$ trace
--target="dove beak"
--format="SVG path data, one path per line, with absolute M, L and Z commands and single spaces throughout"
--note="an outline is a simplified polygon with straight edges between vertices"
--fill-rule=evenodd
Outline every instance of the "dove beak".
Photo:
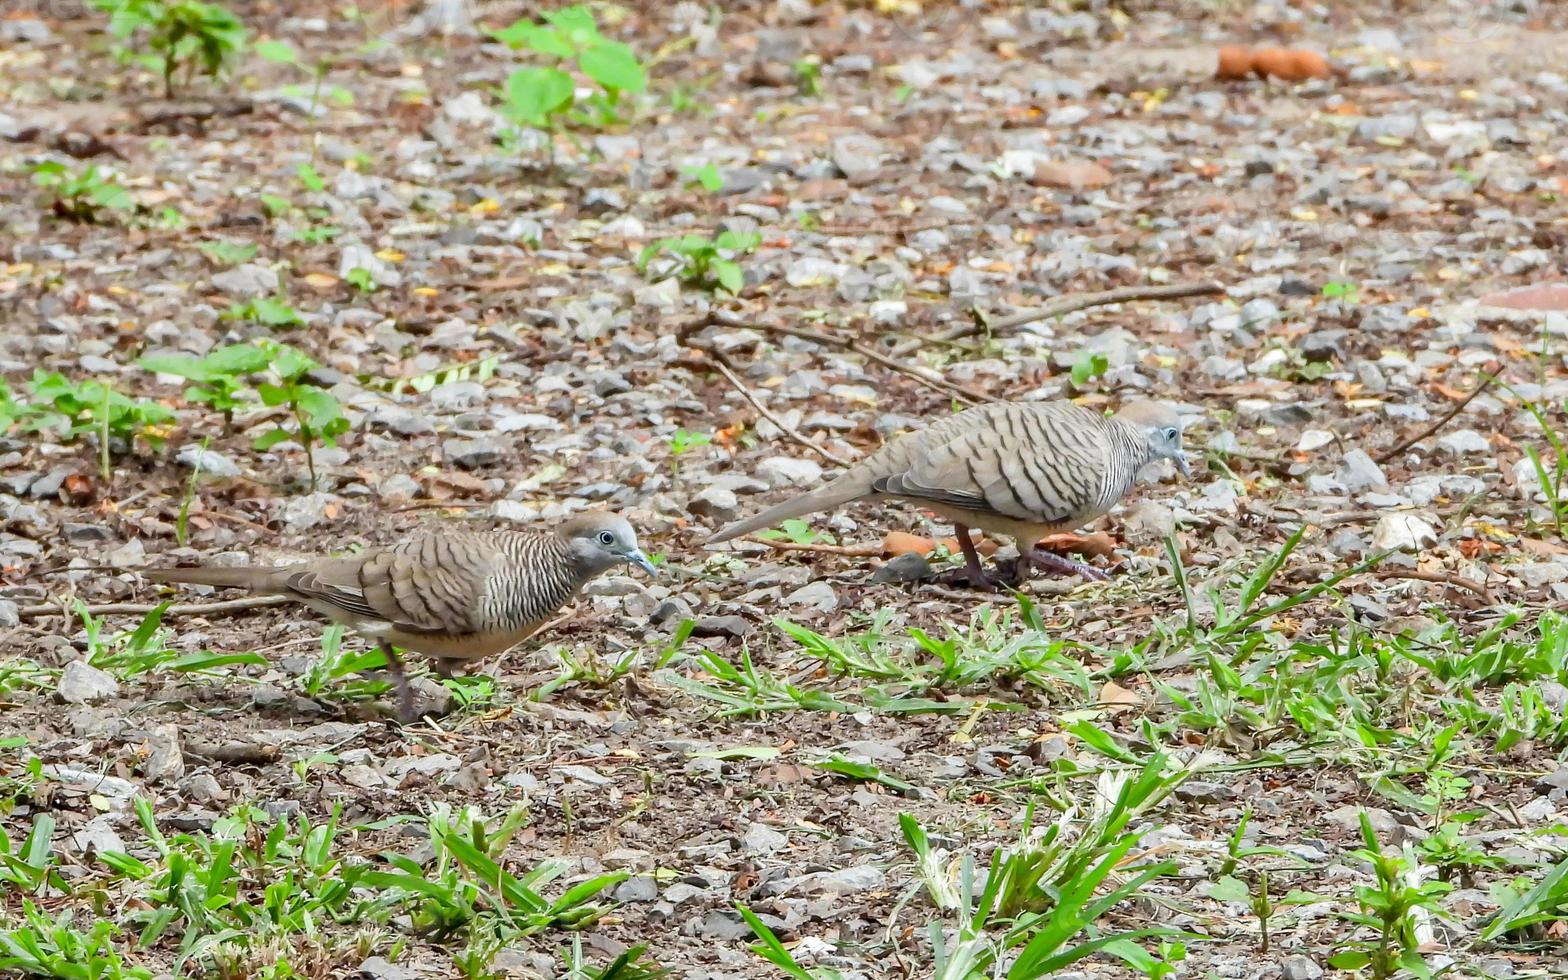
M 625 553 L 627 561 L 638 566 L 651 575 L 656 576 L 658 573 L 657 568 L 641 550 L 634 548 Z
M 1190 462 L 1186 453 L 1182 452 L 1178 452 L 1174 458 L 1177 467 L 1184 477 L 1190 478 L 1192 474 Z

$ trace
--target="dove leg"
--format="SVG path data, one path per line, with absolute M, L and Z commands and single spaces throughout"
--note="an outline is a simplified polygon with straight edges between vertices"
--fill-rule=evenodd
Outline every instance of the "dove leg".
M 1020 559 L 1020 566 L 1032 565 L 1046 571 L 1067 574 L 1076 574 L 1090 581 L 1107 581 L 1110 576 L 1104 572 L 1092 566 L 1034 546 Z
M 390 643 L 383 641 L 378 645 L 387 662 L 388 672 L 393 677 L 398 695 L 398 716 L 401 723 L 407 724 L 417 719 L 415 694 L 410 683 L 403 663 Z
M 961 524 L 955 524 L 955 530 L 965 561 L 963 576 L 971 587 L 992 592 L 998 591 L 999 586 L 996 578 L 983 569 L 980 557 L 971 538 L 969 528 Z

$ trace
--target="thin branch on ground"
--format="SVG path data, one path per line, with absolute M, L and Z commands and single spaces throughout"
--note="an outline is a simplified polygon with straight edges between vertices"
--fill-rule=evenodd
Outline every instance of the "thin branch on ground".
M 275 595 L 262 595 L 210 603 L 173 604 L 167 607 L 164 614 L 177 616 L 226 614 L 291 603 L 297 601 L 287 596 Z M 135 603 L 103 603 L 84 606 L 90 615 L 146 615 L 157 609 L 159 604 Z M 20 608 L 17 613 L 21 620 L 73 615 L 74 609 L 62 604 L 42 604 Z
M 851 463 L 814 442 L 794 427 L 785 422 L 761 402 L 740 377 L 738 371 L 726 354 L 714 348 L 692 342 L 684 330 L 681 335 L 682 342 L 689 348 L 703 352 L 726 379 L 761 416 L 770 422 L 791 439 L 804 447 L 813 451 L 832 464 L 842 467 L 848 467 Z
M 704 318 L 682 328 L 678 334 L 679 341 L 687 346 L 694 346 L 685 339 L 697 331 L 710 326 L 752 330 L 763 333 L 796 337 L 826 347 L 842 349 L 865 357 L 891 370 L 909 377 L 919 383 L 948 397 L 956 398 L 970 405 L 997 402 L 996 398 L 955 385 L 932 375 L 928 371 L 878 351 L 856 340 L 802 328 L 769 323 L 744 320 L 730 313 L 714 310 Z
M 1059 297 L 1038 307 L 993 320 L 976 308 L 971 310 L 970 321 L 928 338 L 909 340 L 892 348 L 891 353 L 894 357 L 906 356 L 926 344 L 946 343 L 980 333 L 1002 334 L 1036 321 L 1065 315 L 1094 307 L 1143 300 L 1175 299 L 1196 296 L 1224 294 L 1225 286 L 1215 282 L 1165 285 L 1134 286 Z
M 1413 580 L 1447 585 L 1472 592 L 1489 604 L 1493 602 L 1492 595 L 1484 583 L 1475 582 L 1453 573 L 1439 572 L 1424 572 L 1412 569 L 1384 568 L 1375 571 L 1373 576 L 1379 579 L 1396 579 Z
M 836 545 L 796 542 L 763 538 L 755 535 L 747 535 L 740 540 L 762 545 L 778 551 L 798 551 L 856 557 L 877 557 L 883 554 L 882 544 Z
M 1494 373 L 1483 374 L 1482 380 L 1475 389 L 1449 412 L 1435 422 L 1411 437 L 1402 441 L 1390 449 L 1380 454 L 1375 458 L 1377 463 L 1381 465 L 1390 461 L 1411 447 L 1439 431 L 1466 408 L 1472 401 L 1489 388 L 1497 379 Z

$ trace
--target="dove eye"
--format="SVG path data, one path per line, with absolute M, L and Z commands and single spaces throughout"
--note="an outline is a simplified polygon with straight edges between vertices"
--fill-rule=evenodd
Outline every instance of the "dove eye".
M 1175 440 L 1178 435 L 1178 430 L 1175 428 L 1167 428 L 1164 434 L 1166 439 Z
M 607 531 L 601 531 L 597 536 L 597 540 L 602 545 L 608 546 L 614 543 L 614 537 L 612 533 Z

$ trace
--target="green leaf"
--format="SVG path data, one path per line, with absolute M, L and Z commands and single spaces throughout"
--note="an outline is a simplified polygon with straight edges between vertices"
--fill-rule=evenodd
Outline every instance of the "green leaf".
M 93 187 L 88 196 L 92 203 L 119 210 L 126 210 L 134 207 L 134 201 L 129 192 L 118 184 L 108 183 L 100 183 Z
M 744 273 L 740 265 L 730 260 L 714 259 L 712 265 L 713 272 L 720 286 L 732 294 L 738 294 L 744 286 Z
M 1247 903 L 1250 899 L 1250 890 L 1246 884 L 1233 876 L 1226 875 L 1221 877 L 1213 882 L 1208 889 L 1208 896 L 1212 899 L 1217 901 L 1237 903 Z
M 339 402 L 330 392 L 320 388 L 301 386 L 296 393 L 295 401 L 311 427 L 317 429 L 324 429 L 336 420 L 342 418 Z
M 237 375 L 253 373 L 265 369 L 270 359 L 268 352 L 256 344 L 235 344 L 216 349 L 201 360 L 209 372 L 214 375 Z
M 296 349 L 286 345 L 277 345 L 270 357 L 272 369 L 285 381 L 293 381 L 318 365 L 311 358 Z
M 603 41 L 579 54 L 578 63 L 583 72 L 606 89 L 615 92 L 640 92 L 646 88 L 648 75 L 630 47 L 623 43 L 615 41 Z
M 284 41 L 269 39 L 256 42 L 253 47 L 256 53 L 263 59 L 277 63 L 298 64 L 298 55 L 293 46 Z
M 508 76 L 505 85 L 507 103 L 502 110 L 509 118 L 527 125 L 545 129 L 550 123 L 550 117 L 560 112 L 573 101 L 574 87 L 571 77 L 560 69 L 536 67 L 515 71 Z
M 543 16 L 544 21 L 556 29 L 564 39 L 579 48 L 602 39 L 592 13 L 587 6 L 578 4 L 547 12 Z
M 275 428 L 254 439 L 253 448 L 259 451 L 264 451 L 289 439 L 292 434 L 281 428 Z
M 299 180 L 306 189 L 317 192 L 324 190 L 325 184 L 323 179 L 310 163 L 302 163 L 297 166 L 296 171 Z
M 1335 954 L 1328 959 L 1328 964 L 1337 969 L 1351 971 L 1363 969 L 1371 964 L 1371 958 L 1369 954 L 1363 951 L 1355 950 L 1347 950 Z
M 723 760 L 741 759 L 764 760 L 771 760 L 777 758 L 782 754 L 782 750 L 773 746 L 735 746 L 727 748 L 693 751 L 688 754 L 694 758 L 705 758 Z
M 711 192 L 716 192 L 722 189 L 724 185 L 724 179 L 720 171 L 714 163 L 710 162 L 704 164 L 700 167 L 685 167 L 685 173 L 688 178 L 696 181 L 705 189 Z

